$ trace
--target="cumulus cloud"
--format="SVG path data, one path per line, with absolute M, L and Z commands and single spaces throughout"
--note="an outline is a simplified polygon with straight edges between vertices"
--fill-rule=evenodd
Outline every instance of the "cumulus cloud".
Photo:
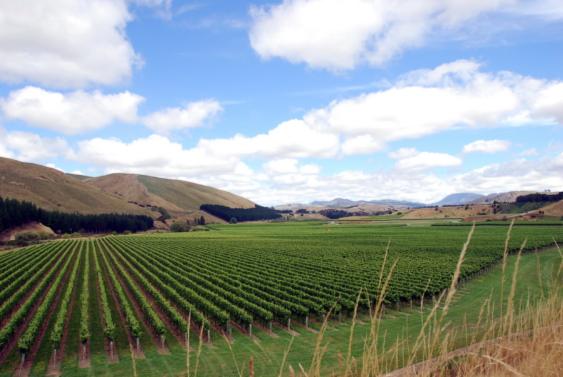
M 239 135 L 224 139 L 201 139 L 196 147 L 212 155 L 233 156 L 247 156 L 251 155 L 292 158 L 317 157 L 331 157 L 337 155 L 339 148 L 339 140 L 338 136 L 312 126 L 301 120 L 294 119 L 281 123 L 266 133 L 250 137 Z
M 556 81 L 550 81 L 523 76 L 508 72 L 485 73 L 481 65 L 475 61 L 460 60 L 429 69 L 413 71 L 399 78 L 396 83 L 388 88 L 333 102 L 326 107 L 310 111 L 302 119 L 308 126 L 329 134 L 339 135 L 344 141 L 342 152 L 347 155 L 367 153 L 381 149 L 385 144 L 393 141 L 416 138 L 462 127 L 478 128 L 535 124 L 560 124 L 560 112 L 563 107 L 563 95 L 558 95 L 563 83 Z
M 91 167 L 95 167 L 106 173 L 119 171 L 146 174 L 192 181 L 213 186 L 242 195 L 262 204 L 270 205 L 291 202 L 301 202 L 345 196 L 354 199 L 371 199 L 392 198 L 432 203 L 449 193 L 470 191 L 480 193 L 488 193 L 520 189 L 541 190 L 548 188 L 555 190 L 563 190 L 563 153 L 537 161 L 521 159 L 501 164 L 494 164 L 459 173 L 460 158 L 444 153 L 421 151 L 412 148 L 401 148 L 388 154 L 397 162 L 392 168 L 372 170 L 346 170 L 333 173 L 323 173 L 321 167 L 299 158 L 277 158 L 265 155 L 263 165 L 255 170 L 245 164 L 241 155 L 214 154 L 197 146 L 188 149 L 160 134 L 128 141 L 98 138 L 81 141 L 73 159 Z M 445 175 L 434 174 L 433 168 L 456 167 Z
M 540 160 L 519 159 L 505 163 L 500 163 L 488 165 L 453 177 L 452 182 L 453 186 L 458 188 L 465 187 L 475 192 L 482 192 L 486 193 L 497 192 L 501 192 L 513 190 L 535 190 L 542 191 L 546 189 L 563 190 L 563 152 L 552 158 L 547 158 Z
M 379 150 L 383 148 L 384 144 L 373 136 L 368 134 L 364 134 L 347 138 L 342 144 L 342 154 L 347 155 L 368 154 Z
M 507 150 L 510 146 L 511 142 L 504 140 L 499 140 L 496 139 L 492 140 L 477 140 L 468 144 L 463 147 L 463 152 L 466 153 L 482 152 L 483 153 L 494 153 Z
M 28 162 L 39 162 L 46 159 L 58 157 L 72 158 L 72 150 L 64 139 L 60 138 L 46 138 L 32 133 L 16 131 L 9 132 L 0 128 L 0 156 Z
M 78 150 L 75 158 L 79 161 L 96 166 L 107 172 L 137 172 L 159 176 L 174 177 L 189 175 L 226 173 L 234 171 L 242 165 L 238 158 L 223 156 L 219 157 L 207 154 L 202 149 L 186 149 L 179 143 L 173 142 L 169 138 L 158 135 L 152 135 L 145 138 L 140 138 L 127 142 L 117 139 L 97 138 L 81 141 L 78 145 Z
M 442 167 L 454 167 L 462 164 L 462 160 L 459 158 L 446 153 L 426 152 L 420 152 L 412 148 L 402 148 L 394 152 L 390 153 L 390 157 L 397 160 L 395 166 L 399 170 L 425 170 Z
M 221 104 L 215 100 L 201 100 L 203 101 L 191 102 L 182 107 L 176 107 L 168 108 L 154 112 L 144 117 L 142 121 L 147 127 L 158 133 L 165 134 L 175 130 L 199 127 L 203 125 L 207 121 L 217 115 L 223 110 Z
M 530 2 L 523 0 L 491 0 L 455 1 L 431 0 L 422 1 L 412 0 L 393 1 L 379 0 L 284 0 L 279 4 L 255 7 L 251 8 L 252 25 L 250 29 L 249 36 L 252 47 L 264 59 L 277 57 L 285 59 L 293 63 L 304 63 L 312 67 L 333 70 L 342 70 L 351 69 L 362 63 L 380 65 L 407 49 L 423 45 L 427 37 L 433 33 L 453 34 L 469 22 L 484 14 L 502 13 L 514 16 L 534 16 L 549 19 L 563 18 L 563 7 L 556 0 L 545 0 Z
M 104 0 L 74 1 L 60 0 L 0 1 L 0 17 L 2 26 L 0 30 L 0 80 L 11 83 L 32 82 L 52 87 L 79 88 L 94 84 L 109 85 L 123 82 L 131 77 L 133 66 L 140 61 L 125 33 L 126 24 L 131 19 L 125 0 L 108 1 Z
M 49 91 L 33 86 L 28 86 L 12 92 L 5 98 L 0 100 L 0 108 L 8 118 L 24 121 L 33 126 L 48 129 L 66 134 L 75 134 L 98 129 L 108 125 L 114 121 L 133 122 L 137 120 L 137 108 L 144 98 L 128 91 L 114 94 L 104 94 L 98 91 L 89 92 L 79 91 L 64 93 Z

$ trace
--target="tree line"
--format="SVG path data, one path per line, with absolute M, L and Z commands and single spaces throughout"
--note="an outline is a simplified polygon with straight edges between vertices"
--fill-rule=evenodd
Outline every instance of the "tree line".
M 518 196 L 516 199 L 516 203 L 521 204 L 531 202 L 553 202 L 563 200 L 563 191 L 555 194 L 545 194 L 537 193 L 525 195 Z
M 49 227 L 58 233 L 65 233 L 82 232 L 93 233 L 116 232 L 121 233 L 127 231 L 135 232 L 147 230 L 153 227 L 153 220 L 150 216 L 112 213 L 104 214 L 90 214 L 68 213 L 53 211 L 48 211 L 40 208 L 30 202 L 0 197 L 0 231 L 34 221 L 39 222 Z
M 233 222 L 255 221 L 262 220 L 270 220 L 277 219 L 282 217 L 280 213 L 274 209 L 257 205 L 253 208 L 232 208 L 220 205 L 206 204 L 200 206 L 201 210 L 226 221 Z

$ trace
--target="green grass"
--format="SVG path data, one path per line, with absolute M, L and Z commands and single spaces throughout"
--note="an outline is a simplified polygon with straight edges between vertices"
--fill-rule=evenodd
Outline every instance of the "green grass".
M 415 239 L 420 246 L 441 241 L 433 235 L 459 234 L 453 240 L 451 245 L 434 245 L 443 252 L 458 253 L 463 239 L 468 230 L 464 227 L 426 227 L 380 226 L 367 224 L 339 225 L 327 225 L 321 222 L 301 224 L 240 224 L 233 226 L 214 226 L 215 231 L 193 233 L 182 235 L 146 236 L 181 239 L 187 242 L 217 242 L 217 246 L 227 243 L 246 246 L 252 240 L 251 248 L 262 246 L 266 251 L 285 243 L 289 248 L 305 241 L 311 250 L 320 250 L 328 244 L 342 243 L 342 248 L 351 250 L 361 246 L 379 249 L 392 239 L 392 247 L 399 249 L 410 245 Z M 232 351 L 224 340 L 214 334 L 213 344 L 203 344 L 198 376 L 238 376 L 237 370 L 247 370 L 248 360 L 254 356 L 256 376 L 277 376 L 281 362 L 292 336 L 282 329 L 276 329 L 277 338 L 273 338 L 259 330 L 255 331 L 257 342 L 235 331 Z M 91 368 L 80 370 L 76 353 L 79 345 L 79 306 L 77 300 L 69 323 L 70 329 L 66 347 L 66 355 L 62 367 L 63 375 L 74 376 L 133 376 L 133 367 L 126 336 L 115 306 L 112 305 L 113 317 L 117 325 L 117 344 L 119 356 L 119 363 L 111 365 L 107 363 L 99 315 L 94 268 L 91 268 L 90 278 L 91 296 Z M 454 326 L 460 326 L 465 322 L 476 322 L 482 304 L 488 297 L 499 298 L 500 266 L 496 266 L 488 274 L 479 276 L 462 287 L 449 311 L 447 319 Z M 559 255 L 554 249 L 536 254 L 522 255 L 516 301 L 539 297 L 560 261 Z M 167 339 L 170 355 L 159 355 L 149 336 L 144 336 L 142 345 L 146 358 L 142 360 L 134 360 L 139 376 L 175 376 L 185 374 L 186 352 L 173 336 L 168 335 Z M 390 344 L 397 336 L 413 340 L 419 332 L 422 315 L 416 306 L 399 311 L 388 311 L 382 321 L 380 342 Z M 350 333 L 350 320 L 343 321 L 331 320 L 323 342 L 329 346 L 322 366 L 328 370 L 338 365 L 339 353 L 345 355 Z M 297 370 L 300 363 L 306 370 L 311 362 L 317 335 L 299 327 L 286 363 Z M 543 233 L 561 237 L 562 227 L 515 227 L 512 246 L 516 247 L 527 233 L 536 234 Z M 477 227 L 476 242 L 484 242 L 478 237 L 491 237 L 491 241 L 501 249 L 506 227 Z M 353 348 L 355 356 L 362 353 L 364 339 L 369 329 L 367 314 L 361 313 L 362 322 L 356 328 Z M 43 343 L 31 376 L 45 376 L 45 362 L 51 355 L 49 347 Z M 190 353 L 191 375 L 194 371 L 197 343 L 196 334 L 191 335 L 191 345 L 194 350 Z M 0 366 L 0 376 L 10 376 L 12 371 L 6 366 Z M 510 256 L 507 275 L 511 275 L 515 258 Z M 538 278 L 538 262 L 541 267 L 540 272 L 542 284 Z M 459 338 L 458 343 L 463 346 L 465 339 Z M 346 240 L 353 245 L 345 246 Z M 313 327 L 320 327 L 317 322 Z

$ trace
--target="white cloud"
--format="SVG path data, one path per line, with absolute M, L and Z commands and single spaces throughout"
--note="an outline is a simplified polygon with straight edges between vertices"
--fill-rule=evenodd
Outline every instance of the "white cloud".
M 16 131 L 8 132 L 0 128 L 0 156 L 6 157 L 28 162 L 40 162 L 43 160 L 56 157 L 72 157 L 72 152 L 66 141 L 61 138 L 45 138 L 32 133 Z
M 346 170 L 331 174 L 322 174 L 320 167 L 296 158 L 275 158 L 268 156 L 260 169 L 254 171 L 241 160 L 241 155 L 217 155 L 197 146 L 187 149 L 163 136 L 153 135 L 127 142 L 121 140 L 97 138 L 80 142 L 74 159 L 90 167 L 96 167 L 105 173 L 116 172 L 131 172 L 192 181 L 213 186 L 233 192 L 265 205 L 328 199 L 344 196 L 353 199 L 370 199 L 393 198 L 431 203 L 450 193 L 467 191 L 485 193 L 524 189 L 537 190 L 563 190 L 563 154 L 537 161 L 518 160 L 502 164 L 489 165 L 459 174 L 457 169 L 443 176 L 434 174 L 431 169 L 438 167 L 457 167 L 462 162 L 459 158 L 443 153 L 418 151 L 413 148 L 402 148 L 390 153 L 390 157 L 398 161 L 393 168 L 372 171 Z
M 314 156 L 319 157 L 331 157 L 337 155 L 339 148 L 339 138 L 335 135 L 311 126 L 302 120 L 293 119 L 282 123 L 273 129 L 264 134 L 248 137 L 238 134 L 230 138 L 224 139 L 201 139 L 196 147 L 214 155 L 227 156 L 246 156 L 253 155 L 274 157 L 301 158 Z
M 372 136 L 368 134 L 351 137 L 345 140 L 342 145 L 342 152 L 344 155 L 367 154 L 380 150 L 383 146 L 383 143 Z
M 365 153 L 381 149 L 387 142 L 415 138 L 463 127 L 485 127 L 514 126 L 538 123 L 543 124 L 558 124 L 559 112 L 563 105 L 563 95 L 559 95 L 561 82 L 543 80 L 522 76 L 509 72 L 488 73 L 483 71 L 477 62 L 463 60 L 441 65 L 431 70 L 417 70 L 403 76 L 392 87 L 333 102 L 326 107 L 311 111 L 304 116 L 303 120 L 308 126 L 345 139 L 342 152 L 347 155 Z
M 485 193 L 502 192 L 513 190 L 535 190 L 542 191 L 546 189 L 559 190 L 563 190 L 563 152 L 554 157 L 537 161 L 524 159 L 520 159 L 500 164 L 491 164 L 456 176 L 452 178 L 452 183 L 456 188 L 467 187 L 468 191 Z
M 537 116 L 544 117 L 552 120 L 560 124 L 563 124 L 563 108 L 562 104 L 563 98 L 563 82 L 554 82 L 547 85 L 537 92 L 536 95 L 532 110 Z
M 105 0 L 71 1 L 67 0 L 20 0 L 22 1 L 0 1 L 0 16 L 2 27 L 0 27 L 0 80 L 11 83 L 32 82 L 53 87 L 78 88 L 93 84 L 109 85 L 119 83 L 129 79 L 132 73 L 132 68 L 139 60 L 125 33 L 126 24 L 131 18 L 124 0 L 109 1 Z
M 402 148 L 394 152 L 390 153 L 390 157 L 396 159 L 397 161 L 395 165 L 396 169 L 401 170 L 415 170 L 419 171 L 442 167 L 454 167 L 462 164 L 462 160 L 457 157 L 445 153 L 427 152 L 420 152 L 412 148 Z
M 114 94 L 103 94 L 98 91 L 89 92 L 81 91 L 66 93 L 54 92 L 31 86 L 11 92 L 8 97 L 0 100 L 0 108 L 8 118 L 20 120 L 37 127 L 48 129 L 66 134 L 75 134 L 98 129 L 108 125 L 114 121 L 133 122 L 137 120 L 137 108 L 144 98 L 128 91 Z
M 563 7 L 555 0 L 545 0 L 529 2 L 525 0 L 475 0 L 471 1 L 415 0 L 389 1 L 385 0 L 284 0 L 276 5 L 255 7 L 251 8 L 252 25 L 250 29 L 249 36 L 252 47 L 264 59 L 276 57 L 282 58 L 294 63 L 304 63 L 312 67 L 333 70 L 342 70 L 351 69 L 362 63 L 380 65 L 407 49 L 423 45 L 429 35 L 440 33 L 446 36 L 450 36 L 481 15 L 496 14 L 525 17 L 533 16 L 546 19 L 557 19 L 563 17 Z
M 136 172 L 168 177 L 176 177 L 189 175 L 227 173 L 234 171 L 243 164 L 236 158 L 223 156 L 219 157 L 207 154 L 202 149 L 184 149 L 182 145 L 172 141 L 166 137 L 158 135 L 152 135 L 145 138 L 136 139 L 128 143 L 117 139 L 96 138 L 80 142 L 75 158 L 81 162 L 97 166 L 108 172 Z
M 561 83 L 521 76 L 510 72 L 484 73 L 481 65 L 473 61 L 461 60 L 441 65 L 433 69 L 417 70 L 400 77 L 394 85 L 384 89 L 333 102 L 325 107 L 309 111 L 302 119 L 294 119 L 284 122 L 267 132 L 253 136 L 235 135 L 229 138 L 200 140 L 197 147 L 213 155 L 242 157 L 247 156 L 259 156 L 273 158 L 302 158 L 311 157 L 328 158 L 371 153 L 383 149 L 388 143 L 400 140 L 417 138 L 441 132 L 465 127 L 478 128 L 538 124 L 558 124 L 558 106 L 563 109 L 563 97 L 553 93 Z
M 477 140 L 468 144 L 463 147 L 463 152 L 466 153 L 482 152 L 485 153 L 494 153 L 507 150 L 510 146 L 511 142 L 504 140 L 499 140 L 496 139 L 492 140 Z
M 174 130 L 201 127 L 204 123 L 218 114 L 223 110 L 221 104 L 215 100 L 204 100 L 188 103 L 185 107 L 181 108 L 176 107 L 164 109 L 150 114 L 143 118 L 142 122 L 148 127 L 157 133 L 166 134 Z

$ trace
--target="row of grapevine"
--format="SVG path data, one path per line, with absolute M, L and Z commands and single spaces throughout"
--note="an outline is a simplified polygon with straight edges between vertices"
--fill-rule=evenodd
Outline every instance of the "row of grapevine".
M 93 253 L 94 259 L 96 276 L 102 311 L 103 328 L 104 334 L 108 339 L 109 341 L 113 341 L 115 336 L 115 324 L 113 320 L 109 302 L 108 295 L 104 281 L 98 257 L 98 250 Z
M 0 318 L 6 318 L 10 311 L 12 311 L 25 295 L 29 294 L 30 290 L 44 277 L 46 272 L 51 268 L 57 259 L 62 257 L 65 253 L 72 245 L 72 243 L 68 243 L 53 253 L 47 261 L 39 261 L 30 267 L 30 271 L 33 271 L 31 277 L 26 273 L 22 274 L 27 276 L 27 280 L 18 283 L 18 285 L 15 284 L 5 288 L 10 291 L 10 295 L 5 298 L 0 306 Z
M 148 271 L 149 271 L 155 274 L 162 281 L 167 285 L 168 285 L 186 300 L 196 306 L 197 309 L 205 313 L 214 320 L 221 326 L 226 329 L 230 318 L 228 313 L 197 293 L 191 288 L 181 283 L 165 269 L 159 268 L 151 263 L 147 262 L 146 255 L 137 259 Z
M 75 282 L 79 266 L 82 253 L 81 249 L 75 261 L 71 274 L 69 278 L 57 313 L 55 322 L 51 331 L 50 339 L 54 349 L 59 349 L 63 333 L 65 320 L 66 321 L 69 311 L 69 307 L 75 287 Z
M 130 263 L 143 274 L 141 275 L 145 277 L 163 292 L 163 295 L 171 301 L 182 310 L 186 313 L 188 313 L 192 320 L 199 326 L 204 328 L 208 328 L 209 324 L 207 320 L 196 307 L 189 302 L 183 297 L 172 287 L 163 281 L 143 265 L 139 264 L 137 260 L 129 260 Z
M 168 273 L 170 277 L 185 287 L 189 287 L 202 301 L 207 300 L 228 313 L 231 318 L 242 324 L 248 325 L 253 322 L 253 317 L 245 310 L 223 298 L 222 295 L 213 292 L 201 286 L 187 278 L 183 272 L 178 270 L 170 263 L 162 259 L 157 259 L 147 254 L 143 257 L 152 265 Z
M 189 324 L 175 308 L 170 301 L 163 296 L 145 276 L 134 267 L 121 255 L 119 255 L 120 260 L 131 273 L 148 294 L 152 297 L 160 308 L 171 320 L 178 330 L 185 334 L 188 330 Z M 111 255 L 115 264 L 121 263 L 117 261 L 113 253 Z M 160 333 L 158 329 L 156 333 Z
M 114 290 L 117 296 L 118 301 L 125 318 L 126 324 L 130 332 L 131 336 L 138 340 L 142 334 L 142 330 L 141 325 L 135 314 L 123 289 L 113 270 L 104 253 L 101 253 L 102 258 L 105 268 L 106 269 Z
M 64 256 L 59 258 L 55 264 L 43 277 L 39 283 L 34 288 L 31 294 L 24 303 L 20 305 L 18 309 L 12 314 L 7 322 L 0 331 L 0 349 L 2 349 L 8 342 L 17 330 L 18 326 L 26 319 L 33 307 L 41 298 L 44 293 L 45 295 L 45 290 L 56 276 L 60 276 L 60 267 L 63 263 L 67 263 L 70 259 L 66 252 Z M 18 301 L 11 298 L 10 296 L 10 301 Z M 27 289 L 32 289 L 30 285 Z
M 8 268 L 4 273 L 0 275 L 0 292 L 17 279 L 21 278 L 21 270 L 26 269 L 30 266 L 34 265 L 36 260 L 42 259 L 49 256 L 49 251 L 57 246 L 53 244 L 48 247 L 46 247 L 35 252 L 31 252 L 27 254 L 24 254 L 25 258 L 21 258 L 18 263 L 15 263 Z
M 90 336 L 89 305 L 89 270 L 90 242 L 88 242 L 86 248 L 84 266 L 82 273 L 82 281 L 80 297 L 80 339 L 83 344 L 87 343 Z
M 55 298 L 61 284 L 66 274 L 66 271 L 71 262 L 72 258 L 67 258 L 62 268 L 49 289 L 44 299 L 39 306 L 24 333 L 18 340 L 18 348 L 22 354 L 26 354 L 35 341 L 41 327 L 44 323 L 49 310 Z
M 158 315 L 154 310 L 144 294 L 135 283 L 131 277 L 120 264 L 116 261 L 114 256 L 110 253 L 109 255 L 110 259 L 130 291 L 134 297 L 136 301 L 149 323 L 156 333 L 158 335 L 162 336 L 165 332 L 165 328 L 164 324 Z

